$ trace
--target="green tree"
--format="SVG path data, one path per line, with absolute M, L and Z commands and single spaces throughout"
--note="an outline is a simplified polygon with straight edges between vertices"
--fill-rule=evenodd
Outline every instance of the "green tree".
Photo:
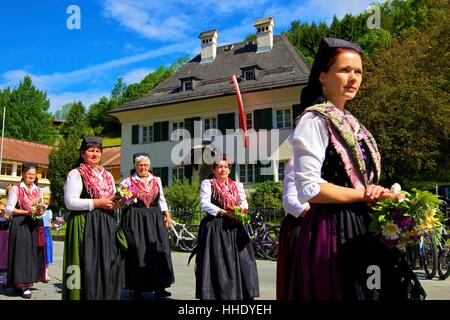
M 200 202 L 199 195 L 199 182 L 194 178 L 190 183 L 189 179 L 184 178 L 181 180 L 175 180 L 170 187 L 165 188 L 164 193 L 168 203 L 171 210 L 176 211 L 186 212 L 191 211 L 198 211 Z
M 351 103 L 353 113 L 369 128 L 376 138 L 382 157 L 383 178 L 387 186 L 396 181 L 407 185 L 414 180 L 448 180 L 450 176 L 449 148 L 450 144 L 450 111 L 449 104 L 450 98 L 448 89 L 450 84 L 448 51 L 450 52 L 447 37 L 450 32 L 450 17 L 446 6 L 447 0 L 432 0 L 429 7 L 427 20 L 402 31 L 400 37 L 394 39 L 389 49 L 376 49 L 364 65 L 364 78 L 358 98 Z
M 14 89 L 6 88 L 0 91 L 0 103 L 1 111 L 6 105 L 5 128 L 5 135 L 13 138 L 49 144 L 52 144 L 56 138 L 56 131 L 53 127 L 53 116 L 48 111 L 50 103 L 45 92 L 39 90 L 34 86 L 30 77 L 26 75 L 17 88 Z M 3 115 L 2 111 L 0 120 L 2 121 Z
M 49 167 L 48 171 L 49 179 L 51 182 L 50 189 L 52 196 L 52 205 L 54 210 L 57 211 L 65 207 L 64 200 L 64 185 L 67 174 L 74 167 L 79 155 L 79 148 L 80 140 L 78 136 L 73 134 L 60 142 L 59 147 L 52 150 L 49 155 Z
M 282 202 L 282 198 L 283 190 L 282 183 L 271 180 L 268 180 L 261 183 L 257 183 L 253 185 L 255 191 L 249 194 L 251 195 L 248 197 L 249 205 L 250 209 L 272 208 L 279 209 L 283 208 Z
M 67 103 L 60 108 L 61 109 L 56 110 L 54 115 L 55 119 L 64 120 L 67 118 L 70 108 L 72 104 L 73 103 Z
M 86 129 L 87 131 L 87 121 L 85 109 L 81 102 L 75 102 L 64 105 L 67 109 L 67 114 L 65 120 L 65 122 L 61 125 L 60 130 L 60 134 L 65 138 L 69 137 L 70 135 L 77 134 L 80 136 L 83 134 L 87 134 Z

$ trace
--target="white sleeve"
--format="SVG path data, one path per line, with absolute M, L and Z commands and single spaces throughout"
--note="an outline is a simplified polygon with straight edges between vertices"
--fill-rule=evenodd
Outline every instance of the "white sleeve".
M 160 195 L 159 200 L 159 204 L 161 211 L 167 211 L 169 210 L 168 207 L 164 194 L 164 193 L 161 180 L 158 176 L 157 178 L 157 181 L 159 188 Z
M 218 212 L 220 209 L 219 207 L 211 203 L 211 184 L 209 179 L 206 179 L 202 181 L 200 188 L 200 205 L 201 209 L 211 215 L 216 216 Z
M 7 204 L 6 209 L 6 213 L 10 214 L 9 215 L 13 214 L 13 211 L 17 203 L 18 199 L 18 188 L 17 186 L 13 186 L 10 190 L 8 196 Z
M 65 204 L 67 209 L 77 211 L 86 211 L 84 210 L 90 211 L 94 209 L 94 203 L 93 199 L 81 199 L 80 196 L 83 189 L 82 180 L 78 170 L 72 169 L 67 176 L 64 187 L 64 198 Z
M 325 156 L 326 149 L 328 145 L 329 137 L 326 120 L 311 112 L 309 112 L 302 116 L 290 138 L 293 148 L 294 177 L 300 203 L 305 203 L 320 192 L 320 184 L 327 182 L 321 176 L 321 172 L 322 166 Z
M 298 200 L 298 194 L 295 182 L 295 175 L 291 164 L 291 171 L 285 174 L 283 192 L 283 206 L 286 213 L 290 214 L 295 217 L 298 217 L 303 211 L 309 207 L 309 205 L 307 202 L 303 204 Z
M 243 208 L 248 209 L 248 203 L 246 199 L 246 196 L 245 191 L 243 187 L 243 184 L 241 183 L 236 182 L 238 190 L 239 195 L 241 202 L 240 206 Z
M 49 216 L 49 220 L 51 223 L 53 216 L 52 210 L 50 210 L 49 208 L 48 212 Z

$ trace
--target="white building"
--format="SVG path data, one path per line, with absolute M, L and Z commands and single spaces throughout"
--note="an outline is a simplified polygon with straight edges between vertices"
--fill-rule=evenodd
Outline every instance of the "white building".
M 225 134 L 227 129 L 239 129 L 239 112 L 236 93 L 232 81 L 232 74 L 237 75 L 244 105 L 247 127 L 256 130 L 256 137 L 261 138 L 261 130 L 267 129 L 269 134 L 273 131 L 279 133 L 279 139 L 276 143 L 277 159 L 272 155 L 251 160 L 246 150 L 246 160 L 236 164 L 231 177 L 242 182 L 247 187 L 253 183 L 268 179 L 280 180 L 283 178 L 284 166 L 291 156 L 291 146 L 286 139 L 291 132 L 294 118 L 300 113 L 299 102 L 301 88 L 307 83 L 310 67 L 302 58 L 284 35 L 273 36 L 274 19 L 271 17 L 255 21 L 257 40 L 218 46 L 219 35 L 217 29 L 200 33 L 200 53 L 171 77 L 158 85 L 144 97 L 121 106 L 109 112 L 121 121 L 122 130 L 121 175 L 126 176 L 132 166 L 133 154 L 137 152 L 149 152 L 154 172 L 161 177 L 165 184 L 171 184 L 174 178 L 198 176 L 201 164 L 189 164 L 189 161 L 173 161 L 171 155 L 173 148 L 180 143 L 179 139 L 171 139 L 171 134 L 175 129 L 182 128 L 193 134 L 195 120 L 201 125 L 201 132 L 215 127 Z M 211 140 L 209 136 L 204 135 L 191 145 L 192 150 L 205 145 L 204 140 Z M 261 174 L 262 162 L 270 160 L 270 175 Z M 212 147 L 219 151 L 215 144 L 216 140 L 211 142 Z M 253 140 L 250 147 L 255 147 Z M 223 152 L 230 154 L 229 150 Z

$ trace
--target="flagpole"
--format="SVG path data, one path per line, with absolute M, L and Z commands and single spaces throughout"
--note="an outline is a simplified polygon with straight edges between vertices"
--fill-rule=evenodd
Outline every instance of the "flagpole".
M 0 174 L 1 174 L 3 155 L 4 136 L 5 121 L 6 105 L 5 103 L 3 112 L 2 127 L 2 138 L 0 154 Z

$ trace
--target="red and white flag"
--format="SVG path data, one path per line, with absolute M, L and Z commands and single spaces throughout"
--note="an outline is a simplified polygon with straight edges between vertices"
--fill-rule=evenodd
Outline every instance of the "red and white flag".
M 239 109 L 239 119 L 240 127 L 244 132 L 244 147 L 248 149 L 249 141 L 248 134 L 245 115 L 242 99 L 239 88 L 238 82 L 236 77 L 233 73 L 232 78 L 237 96 L 238 103 Z

